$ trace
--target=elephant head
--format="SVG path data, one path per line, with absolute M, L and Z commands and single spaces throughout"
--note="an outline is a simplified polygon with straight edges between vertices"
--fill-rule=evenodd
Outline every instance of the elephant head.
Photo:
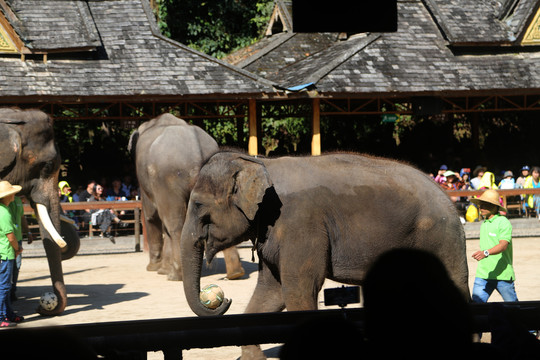
M 256 217 L 266 192 L 272 185 L 265 167 L 261 162 L 253 158 L 237 153 L 222 152 L 215 155 L 202 167 L 197 181 L 191 193 L 181 239 L 181 256 L 184 273 L 183 281 L 186 298 L 192 310 L 199 316 L 220 315 L 225 313 L 230 305 L 230 300 L 226 299 L 221 306 L 215 309 L 207 309 L 199 300 L 201 268 L 204 254 L 208 263 L 212 261 L 216 253 L 248 239 L 254 239 L 257 235 Z
M 48 311 L 40 307 L 37 311 L 44 315 L 57 315 L 63 312 L 67 303 L 67 296 L 63 276 L 61 261 L 74 255 L 78 250 L 80 242 L 78 236 L 72 232 L 64 239 L 59 233 L 61 227 L 60 220 L 61 210 L 57 188 L 60 163 L 60 155 L 54 137 L 52 121 L 48 115 L 38 110 L 23 110 L 11 108 L 2 108 L 0 112 L 0 179 L 7 180 L 11 183 L 22 186 L 21 195 L 26 195 L 38 217 L 43 241 L 47 256 L 54 290 L 59 300 L 58 306 L 54 310 Z

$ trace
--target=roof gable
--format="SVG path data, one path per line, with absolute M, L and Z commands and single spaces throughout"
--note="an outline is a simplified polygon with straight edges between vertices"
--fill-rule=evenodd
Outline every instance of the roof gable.
M 77 51 L 83 49 L 94 49 L 101 44 L 97 30 L 94 24 L 86 1 L 74 0 L 1 0 L 0 5 L 9 23 L 25 46 L 27 52 L 38 52 L 42 53 L 64 51 Z
M 523 38 L 521 42 L 522 45 L 540 45 L 540 7 L 536 12 L 536 13 L 533 19 L 530 23 L 524 34 Z

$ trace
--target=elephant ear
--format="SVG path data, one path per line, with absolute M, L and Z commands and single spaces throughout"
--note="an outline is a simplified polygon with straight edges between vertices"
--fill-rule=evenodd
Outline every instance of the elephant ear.
M 2 178 L 5 172 L 9 169 L 14 165 L 18 155 L 21 150 L 21 139 L 19 133 L 11 127 L 7 125 L 0 123 L 0 178 Z
M 244 157 L 238 159 L 240 163 L 241 169 L 234 174 L 233 196 L 233 201 L 236 206 L 243 211 L 243 212 L 250 221 L 254 220 L 256 214 L 262 201 L 267 189 L 273 186 L 266 168 L 263 163 L 255 159 Z

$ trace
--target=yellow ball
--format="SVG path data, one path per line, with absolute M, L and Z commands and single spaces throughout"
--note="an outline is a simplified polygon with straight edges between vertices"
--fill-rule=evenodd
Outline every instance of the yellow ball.
M 224 292 L 219 286 L 214 284 L 210 284 L 202 288 L 200 292 L 200 300 L 203 305 L 208 308 L 214 309 L 220 306 L 223 301 L 224 297 Z

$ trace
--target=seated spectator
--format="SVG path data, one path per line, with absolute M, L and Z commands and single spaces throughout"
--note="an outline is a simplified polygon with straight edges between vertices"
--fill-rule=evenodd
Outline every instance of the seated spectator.
M 523 166 L 520 171 L 520 175 L 516 180 L 516 188 L 523 188 L 525 183 L 526 178 L 530 175 L 529 173 L 530 169 L 529 166 Z
M 425 251 L 413 249 L 393 249 L 378 257 L 368 271 L 362 288 L 364 300 L 366 337 L 368 346 L 371 350 L 373 359 L 401 359 L 409 357 L 416 359 L 466 359 L 473 358 L 472 321 L 465 295 L 460 292 L 450 277 L 443 263 L 432 254 Z M 436 354 L 443 350 L 445 355 Z M 395 300 L 399 293 L 399 301 Z
M 73 202 L 72 191 L 71 193 L 71 188 L 67 181 L 60 181 L 58 185 L 59 189 L 60 202 Z
M 500 189 L 514 189 L 515 187 L 515 182 L 512 171 L 509 170 L 504 172 L 503 178 L 498 185 Z
M 434 178 L 435 182 L 440 183 L 438 184 L 443 184 L 446 180 L 444 176 L 444 174 L 448 169 L 449 168 L 445 165 L 441 165 L 439 169 L 436 177 Z
M 478 184 L 478 190 L 489 189 L 498 189 L 498 187 L 495 182 L 495 176 L 492 172 L 486 171 L 485 171 L 479 183 Z
M 523 207 L 524 212 L 527 213 L 527 209 L 534 210 L 539 220 L 540 220 L 540 195 L 525 194 L 524 198 Z M 533 188 L 540 188 L 540 167 L 534 166 L 531 171 L 531 175 L 527 177 L 527 178 L 524 184 L 524 189 Z
M 116 201 L 125 200 L 129 196 L 122 189 L 122 183 L 119 177 L 113 179 L 111 188 L 108 189 L 106 193 L 106 197 L 108 201 Z
M 473 177 L 470 182 L 471 184 L 471 188 L 475 190 L 481 189 L 479 185 L 482 178 L 484 174 L 487 170 L 485 167 L 481 166 L 477 166 L 474 171 L 473 173 Z
M 110 228 L 113 223 L 117 223 L 120 227 L 125 228 L 128 224 L 120 220 L 112 209 L 95 209 L 90 211 L 91 215 L 91 221 L 92 225 L 99 226 L 103 237 L 107 237 L 114 244 L 116 243 L 114 236 L 110 233 Z M 89 201 L 104 201 L 105 199 L 103 196 L 103 188 L 100 184 L 96 184 L 91 199 L 90 197 Z
M 465 190 L 470 189 L 471 185 L 470 184 L 470 168 L 463 168 L 460 170 L 460 174 L 461 180 L 463 184 L 462 189 Z

